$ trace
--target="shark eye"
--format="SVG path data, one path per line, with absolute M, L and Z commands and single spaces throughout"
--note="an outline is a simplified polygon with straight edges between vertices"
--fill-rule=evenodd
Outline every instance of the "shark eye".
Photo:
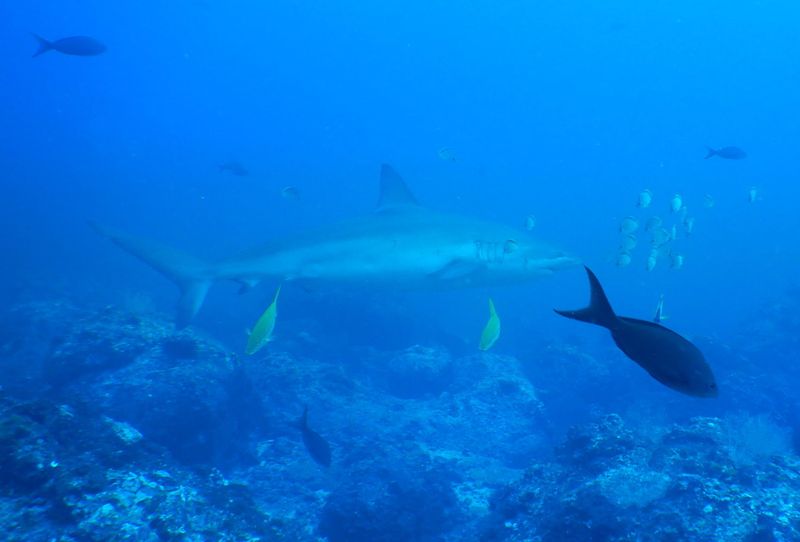
M 503 248 L 503 252 L 506 254 L 510 254 L 514 252 L 518 249 L 519 245 L 516 241 L 512 239 L 509 239 L 505 241 Z

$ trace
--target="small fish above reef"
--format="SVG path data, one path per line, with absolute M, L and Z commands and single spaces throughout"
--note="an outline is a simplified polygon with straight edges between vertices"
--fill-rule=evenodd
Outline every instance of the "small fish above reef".
M 280 285 L 275 294 L 272 302 L 267 308 L 249 333 L 247 345 L 245 351 L 247 355 L 253 355 L 265 346 L 272 340 L 272 335 L 277 317 L 277 303 L 280 290 Z
M 675 194 L 670 201 L 670 208 L 673 213 L 679 212 L 683 206 L 683 200 L 680 194 Z
M 658 248 L 652 248 L 646 262 L 646 269 L 648 272 L 653 271 L 657 264 L 658 260 Z
M 639 195 L 637 203 L 637 207 L 642 208 L 648 208 L 653 200 L 653 195 L 652 191 L 648 189 L 644 189 Z
M 330 467 L 332 457 L 330 445 L 323 437 L 309 427 L 307 422 L 308 412 L 308 407 L 305 406 L 303 414 L 296 424 L 296 426 L 301 432 L 304 445 L 309 454 L 315 462 L 324 467 Z
M 661 227 L 664 221 L 658 216 L 651 216 L 647 221 L 645 226 L 645 230 L 649 232 L 654 231 Z
M 694 232 L 695 217 L 687 216 L 683 221 L 683 225 L 686 235 L 689 236 Z
M 447 147 L 442 147 L 437 151 L 437 155 L 441 160 L 453 162 L 457 160 L 454 152 L 451 148 Z
M 696 397 L 717 397 L 718 389 L 714 376 L 701 351 L 691 342 L 660 324 L 616 315 L 613 310 L 598 279 L 587 266 L 586 270 L 591 288 L 590 305 L 580 310 L 555 310 L 557 314 L 580 321 L 601 326 L 609 330 L 616 345 L 624 354 L 644 369 L 655 379 L 666 386 L 679 392 Z
M 292 186 L 285 186 L 281 191 L 281 195 L 284 199 L 293 200 L 299 200 L 300 196 L 300 192 L 296 187 Z
M 96 39 L 86 36 L 75 36 L 58 39 L 53 41 L 47 40 L 35 34 L 32 35 L 38 40 L 39 48 L 32 56 L 36 57 L 50 51 L 55 51 L 63 54 L 75 56 L 96 56 L 104 53 L 107 49 L 105 45 Z
M 622 251 L 617 255 L 616 264 L 619 267 L 627 267 L 632 262 L 632 257 L 630 253 L 625 251 Z
M 659 248 L 670 242 L 672 239 L 670 231 L 662 227 L 652 232 L 652 236 L 651 243 L 654 248 Z
M 758 189 L 755 187 L 750 187 L 748 190 L 748 202 L 750 203 L 754 203 L 759 200 L 761 199 Z
M 490 349 L 495 343 L 499 337 L 501 328 L 500 321 L 495 309 L 492 299 L 490 297 L 489 302 L 489 319 L 482 332 L 479 345 L 479 350 L 486 351 Z
M 631 234 L 635 232 L 639 227 L 639 223 L 636 218 L 631 216 L 626 216 L 621 222 L 619 227 L 619 231 L 624 234 Z
M 526 231 L 531 231 L 535 228 L 536 224 L 536 219 L 534 215 L 528 215 L 526 218 L 525 225 Z
M 219 165 L 218 168 L 221 173 L 227 172 L 233 175 L 243 177 L 249 175 L 249 172 L 241 163 L 233 161 L 229 161 Z
M 629 234 L 624 236 L 621 240 L 620 248 L 622 252 L 631 252 L 636 248 L 637 244 L 637 238 L 634 234 Z
M 746 158 L 747 154 L 743 149 L 733 146 L 728 146 L 717 149 L 714 149 L 710 147 L 707 147 L 707 154 L 705 157 L 706 160 L 715 156 L 725 159 L 732 160 L 740 160 Z

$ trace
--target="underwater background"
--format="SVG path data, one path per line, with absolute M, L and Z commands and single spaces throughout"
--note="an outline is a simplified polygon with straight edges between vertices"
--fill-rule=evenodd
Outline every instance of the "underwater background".
M 706 2 L 674 1 L 277 2 L 196 0 L 117 2 L 32 0 L 0 3 L 0 449 L 0 540 L 156 540 L 501 541 L 800 540 L 800 407 L 797 350 L 800 330 L 798 142 L 800 138 L 800 6 L 785 0 Z M 559 318 L 551 309 L 581 307 L 589 294 L 580 266 L 526 283 L 439 290 L 283 286 L 273 340 L 253 357 L 244 354 L 248 331 L 271 302 L 279 281 L 265 281 L 242 295 L 234 282 L 215 284 L 190 327 L 174 326 L 176 286 L 93 231 L 92 220 L 212 260 L 374 210 L 382 163 L 393 165 L 425 208 L 511 225 L 575 256 L 596 272 L 618 314 L 651 320 L 662 294 L 667 326 L 696 343 L 715 373 L 720 397 L 700 400 L 663 387 L 618 350 L 606 330 Z M 48 40 L 78 35 L 100 40 L 108 49 L 94 56 L 38 51 L 34 32 Z M 491 296 L 502 323 L 502 334 L 488 353 L 477 350 Z M 745 149 L 745 159 L 706 158 L 708 147 Z M 656 242 L 648 221 L 656 215 L 673 238 Z M 636 247 L 619 248 L 625 242 L 630 221 L 636 222 Z M 647 269 L 655 242 L 659 261 Z M 308 425 L 296 424 L 308 406 Z

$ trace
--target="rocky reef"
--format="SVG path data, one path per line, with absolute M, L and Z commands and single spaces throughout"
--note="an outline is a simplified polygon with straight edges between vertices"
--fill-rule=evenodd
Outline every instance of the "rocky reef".
M 8 308 L 0 317 L 0 512 L 6 540 L 106 541 L 283 540 L 345 542 L 606 540 L 610 541 L 719 540 L 747 542 L 800 539 L 800 515 L 795 506 L 800 489 L 800 467 L 786 418 L 741 411 L 714 416 L 674 417 L 645 402 L 610 415 L 622 400 L 575 404 L 589 389 L 613 389 L 604 358 L 593 358 L 577 346 L 555 345 L 545 350 L 539 363 L 486 353 L 457 357 L 441 349 L 418 346 L 392 352 L 363 349 L 321 359 L 296 356 L 275 345 L 248 359 L 193 329 L 176 332 L 168 320 L 134 315 L 113 307 L 86 309 L 64 302 L 35 302 Z M 331 444 L 333 460 L 329 469 L 316 464 L 307 452 L 295 422 L 307 405 L 310 425 Z M 589 366 L 578 375 L 567 370 L 571 363 Z

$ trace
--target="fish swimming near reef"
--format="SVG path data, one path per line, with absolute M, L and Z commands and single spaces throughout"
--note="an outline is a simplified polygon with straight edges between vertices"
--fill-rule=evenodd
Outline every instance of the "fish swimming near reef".
M 691 342 L 660 324 L 616 315 L 613 310 L 598 279 L 590 269 L 586 268 L 591 290 L 590 303 L 588 307 L 578 310 L 556 310 L 555 312 L 565 317 L 607 328 L 610 332 L 615 343 L 622 352 L 650 374 L 654 378 L 666 386 L 685 394 L 697 397 L 717 397 L 718 391 L 714 376 L 701 351 Z
M 233 161 L 229 161 L 219 165 L 218 170 L 222 173 L 227 172 L 235 176 L 239 176 L 241 177 L 248 176 L 249 172 L 241 163 Z
M 331 448 L 328 442 L 320 435 L 309 427 L 307 422 L 308 414 L 308 407 L 306 406 L 302 415 L 295 425 L 301 432 L 304 445 L 309 454 L 315 462 L 325 467 L 330 467 L 332 458 Z
M 245 352 L 248 355 L 253 355 L 271 341 L 274 328 L 277 317 L 277 303 L 281 288 L 279 286 L 274 296 L 273 300 L 258 320 L 248 335 L 248 340 Z
M 86 36 L 75 36 L 58 39 L 53 41 L 47 40 L 35 34 L 32 35 L 38 40 L 39 48 L 32 56 L 36 57 L 52 50 L 63 54 L 77 56 L 96 56 L 104 53 L 107 49 L 105 45 L 96 39 Z
M 488 351 L 495 343 L 499 337 L 501 328 L 501 324 L 491 297 L 489 300 L 489 310 L 490 316 L 482 332 L 479 345 L 479 350 L 484 351 Z
M 747 154 L 743 149 L 733 146 L 729 146 L 716 149 L 707 146 L 707 154 L 705 157 L 706 160 L 715 156 L 725 159 L 734 160 L 740 160 L 746 158 Z
M 637 202 L 637 207 L 642 208 L 648 208 L 652 202 L 653 198 L 653 194 L 651 190 L 645 188 L 639 195 Z
M 113 229 L 93 224 L 96 230 L 176 283 L 181 291 L 178 307 L 177 326 L 185 326 L 199 310 L 212 283 L 223 280 L 233 280 L 249 289 L 265 279 L 299 283 L 305 286 L 329 284 L 406 289 L 444 289 L 525 282 L 579 264 L 577 259 L 538 240 L 526 232 L 507 226 L 456 215 L 438 213 L 421 206 L 394 169 L 384 164 L 381 170 L 379 202 L 376 211 L 368 215 L 272 242 L 236 257 L 216 262 L 207 262 L 152 241 L 128 235 Z

